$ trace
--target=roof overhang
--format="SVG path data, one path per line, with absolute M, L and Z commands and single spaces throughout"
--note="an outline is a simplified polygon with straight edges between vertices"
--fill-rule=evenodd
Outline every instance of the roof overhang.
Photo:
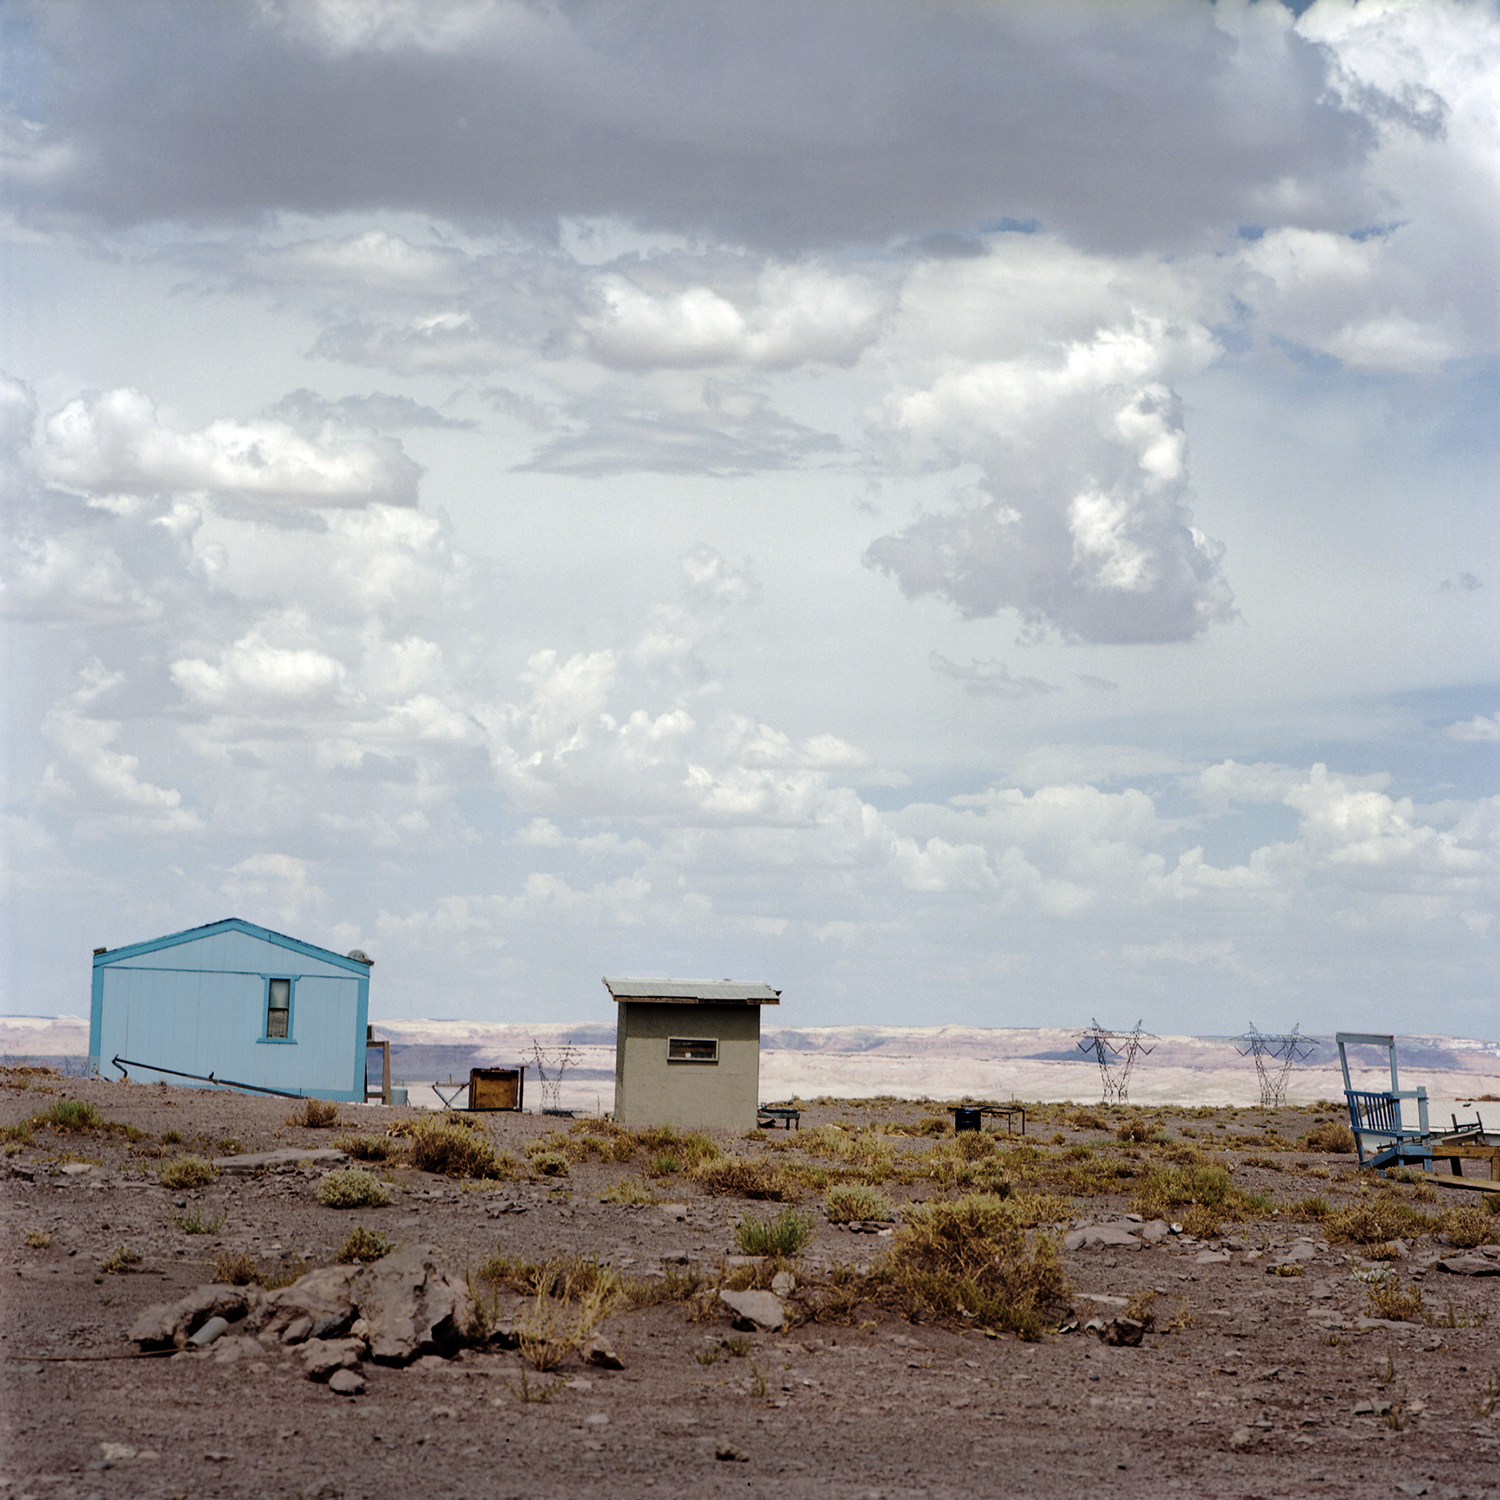
M 683 980 L 659 978 L 630 978 L 605 976 L 603 982 L 614 1001 L 690 1005 L 697 1004 L 758 1006 L 779 1004 L 780 992 L 765 984 L 728 981 Z

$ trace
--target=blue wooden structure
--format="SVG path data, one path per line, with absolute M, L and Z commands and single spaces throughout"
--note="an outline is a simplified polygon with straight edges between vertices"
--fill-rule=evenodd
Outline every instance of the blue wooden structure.
M 1338 1032 L 1336 1038 L 1352 1130 L 1355 1136 L 1360 1165 L 1382 1169 L 1412 1162 L 1431 1172 L 1433 1152 L 1426 1089 L 1400 1090 L 1393 1034 L 1362 1034 Z M 1350 1044 L 1383 1047 L 1387 1052 L 1391 1084 L 1389 1090 L 1355 1090 L 1352 1086 L 1346 1049 Z M 1418 1122 L 1416 1130 L 1404 1125 L 1401 1103 L 1411 1099 L 1417 1104 Z
M 94 954 L 90 1034 L 90 1071 L 104 1076 L 176 1083 L 199 1079 L 303 1096 L 362 1102 L 366 1096 L 366 1049 L 370 960 L 363 956 L 344 956 L 234 917 L 152 940 Z M 128 1059 L 128 1070 L 113 1060 Z

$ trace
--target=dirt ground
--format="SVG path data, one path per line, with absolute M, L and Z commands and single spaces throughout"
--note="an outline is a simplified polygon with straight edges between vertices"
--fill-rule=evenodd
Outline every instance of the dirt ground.
M 21 1127 L 64 1098 L 90 1101 L 115 1129 L 61 1133 L 42 1123 L 7 1131 L 3 1178 L 0 1497 L 466 1497 L 639 1496 L 874 1497 L 1170 1495 L 1239 1496 L 1500 1496 L 1500 1277 L 1444 1273 L 1436 1262 L 1454 1257 L 1437 1217 L 1481 1195 L 1413 1184 L 1361 1185 L 1350 1159 L 1294 1147 L 1324 1111 L 1036 1108 L 1027 1123 L 1040 1188 L 1072 1199 L 1056 1231 L 1125 1219 L 1136 1183 L 1069 1192 L 1077 1165 L 1128 1159 L 1139 1174 L 1168 1140 L 1229 1168 L 1234 1185 L 1282 1206 L 1199 1236 L 1169 1233 L 1157 1244 L 1059 1249 L 1069 1294 L 1039 1341 L 914 1321 L 871 1301 L 837 1322 L 812 1319 L 793 1293 L 784 1329 L 743 1335 L 677 1301 L 613 1314 L 602 1327 L 625 1367 L 614 1372 L 567 1361 L 553 1377 L 524 1370 L 517 1353 L 474 1349 L 400 1369 L 365 1365 L 366 1391 L 346 1398 L 306 1379 L 294 1351 L 241 1339 L 165 1357 L 137 1357 L 125 1334 L 139 1311 L 210 1281 L 218 1257 L 243 1251 L 279 1277 L 331 1263 L 354 1224 L 401 1243 L 431 1243 L 460 1275 L 501 1251 L 533 1262 L 582 1253 L 637 1279 L 688 1266 L 722 1278 L 742 1214 L 775 1215 L 780 1206 L 706 1195 L 686 1173 L 643 1178 L 642 1162 L 571 1161 L 566 1174 L 467 1184 L 402 1166 L 373 1168 L 393 1186 L 388 1207 L 339 1210 L 318 1203 L 321 1166 L 229 1176 L 188 1192 L 162 1187 L 157 1173 L 173 1156 L 330 1145 L 343 1128 L 378 1134 L 409 1111 L 342 1106 L 340 1128 L 288 1126 L 289 1101 L 150 1085 L 91 1082 L 11 1071 L 0 1075 L 0 1126 Z M 1396 1323 L 1372 1318 L 1363 1261 L 1294 1204 L 1320 1195 L 1334 1213 L 1374 1193 L 1432 1214 L 1436 1231 L 1385 1249 L 1403 1285 L 1421 1288 L 1426 1312 Z M 797 1206 L 817 1224 L 796 1273 L 810 1287 L 837 1267 L 871 1268 L 896 1244 L 889 1227 L 856 1232 L 827 1222 L 820 1191 L 806 1190 Z M 803 1110 L 803 1133 L 831 1123 L 856 1133 L 915 1128 L 941 1105 L 827 1100 Z M 882 1186 L 898 1206 L 960 1194 L 919 1169 L 942 1136 L 889 1135 L 903 1171 Z M 1116 1316 L 1142 1290 L 1155 1290 L 1156 1326 L 1137 1347 L 1111 1347 L 1083 1325 Z M 530 1115 L 485 1115 L 481 1128 L 513 1157 L 570 1122 Z M 725 1153 L 801 1161 L 796 1131 L 715 1137 Z M 659 1204 L 603 1202 L 599 1194 L 629 1178 L 662 1197 Z M 1129 1117 L 1148 1124 L 1156 1144 L 1132 1148 L 1115 1131 Z M 103 1269 L 122 1246 L 139 1258 L 128 1272 Z M 1266 1274 L 1289 1254 L 1300 1271 Z

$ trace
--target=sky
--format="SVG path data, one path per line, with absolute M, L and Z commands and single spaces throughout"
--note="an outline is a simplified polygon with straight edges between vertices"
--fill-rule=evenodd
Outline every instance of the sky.
M 1490 0 L 952 3 L 947 0 L 292 0 L 0 0 L 0 482 L 3 486 L 3 1012 L 86 1014 L 91 952 L 234 916 L 373 960 L 371 1017 L 607 1021 L 603 974 L 760 979 L 783 991 L 776 1025 L 1134 1026 L 1169 1035 L 1336 1028 L 1497 1036 L 1500 844 L 1500 9 Z

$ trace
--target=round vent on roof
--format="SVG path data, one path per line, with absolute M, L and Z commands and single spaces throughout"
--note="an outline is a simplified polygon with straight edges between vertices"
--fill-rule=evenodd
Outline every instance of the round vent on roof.
M 364 951 L 355 949 L 349 952 L 345 957 L 368 965 L 373 965 L 373 961 Z

